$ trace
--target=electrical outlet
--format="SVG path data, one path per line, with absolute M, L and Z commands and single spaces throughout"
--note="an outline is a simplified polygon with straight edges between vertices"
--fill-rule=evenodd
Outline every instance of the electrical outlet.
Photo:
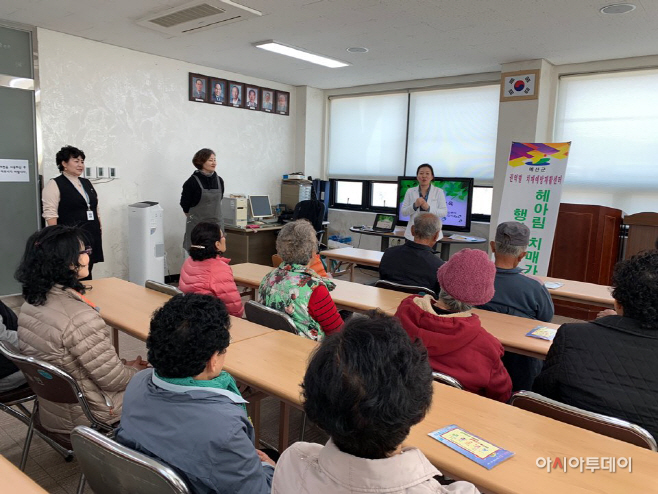
M 87 179 L 93 178 L 91 179 L 96 178 L 96 169 L 95 167 L 87 166 L 85 168 L 84 174 L 85 178 L 89 178 Z
M 118 178 L 119 178 L 119 175 L 117 167 L 108 167 L 108 177 L 113 179 Z
M 107 167 L 100 166 L 96 168 L 97 172 L 96 173 L 97 178 L 101 179 L 102 178 L 107 178 Z

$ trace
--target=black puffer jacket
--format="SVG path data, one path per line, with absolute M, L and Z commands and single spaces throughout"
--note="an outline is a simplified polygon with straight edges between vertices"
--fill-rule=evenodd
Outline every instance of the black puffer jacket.
M 643 329 L 636 320 L 620 316 L 608 316 L 586 323 L 564 324 L 559 328 L 541 373 L 534 382 L 533 391 L 567 404 L 591 411 L 627 420 L 648 430 L 654 437 L 658 439 L 658 329 Z
M 7 331 L 17 331 L 17 317 L 14 312 L 1 301 L 0 302 L 0 320 L 5 326 Z M 5 357 L 0 354 L 0 378 L 6 377 L 18 371 L 18 368 Z

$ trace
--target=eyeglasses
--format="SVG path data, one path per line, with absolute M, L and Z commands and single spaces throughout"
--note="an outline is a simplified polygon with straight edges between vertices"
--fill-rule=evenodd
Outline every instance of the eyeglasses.
M 86 254 L 90 256 L 92 253 L 92 249 L 93 248 L 89 247 L 84 250 L 80 251 L 79 254 L 80 255 Z

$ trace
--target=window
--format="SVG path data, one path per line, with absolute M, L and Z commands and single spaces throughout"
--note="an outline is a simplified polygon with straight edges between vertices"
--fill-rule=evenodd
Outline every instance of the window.
M 419 164 L 428 163 L 433 165 L 436 176 L 457 177 L 473 177 L 480 183 L 491 184 L 494 173 L 499 101 L 499 83 L 482 86 L 453 88 L 364 96 L 334 97 L 330 102 L 329 144 L 327 173 L 329 177 L 367 180 L 374 179 L 393 180 L 400 175 L 414 175 Z
M 489 222 L 491 219 L 493 192 L 493 187 L 485 186 L 474 186 L 473 189 L 472 214 L 472 221 L 482 221 Z
M 330 105 L 331 117 L 329 127 L 328 175 L 335 178 L 354 178 L 385 177 L 391 179 L 399 175 L 404 165 L 408 97 L 406 93 L 340 98 L 332 99 Z
M 335 203 L 344 205 L 359 206 L 363 206 L 363 182 L 359 181 L 334 181 L 335 195 Z
M 371 191 L 372 189 L 371 197 L 371 201 L 370 205 L 375 208 L 395 208 L 396 206 L 397 183 L 377 182 L 372 182 Z
M 591 75 L 563 76 L 560 80 L 554 135 L 556 142 L 572 141 L 564 187 L 562 201 L 602 205 L 622 209 L 628 214 L 644 211 L 658 211 L 658 196 L 655 192 L 658 181 L 658 168 L 655 164 L 656 134 L 658 127 L 658 70 L 654 69 Z
M 500 85 L 488 85 L 476 87 L 457 88 L 415 92 L 411 93 L 410 100 L 409 130 L 406 175 L 415 175 L 417 167 L 423 163 L 429 163 L 433 166 L 436 176 L 455 177 L 471 177 L 488 184 L 493 182 L 498 121 L 499 97 Z
M 362 180 L 331 179 L 331 192 L 330 207 L 334 208 L 376 212 L 396 212 L 396 205 L 397 182 L 389 182 Z

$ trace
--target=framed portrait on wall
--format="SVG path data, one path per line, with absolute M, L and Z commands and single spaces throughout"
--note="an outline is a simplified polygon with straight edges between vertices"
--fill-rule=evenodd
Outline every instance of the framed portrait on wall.
M 276 90 L 276 113 L 282 115 L 289 115 L 290 93 L 285 91 L 280 91 Z
M 260 88 L 256 86 L 250 85 L 247 84 L 245 88 L 245 108 L 252 110 L 260 110 Z
M 227 103 L 227 81 L 223 79 L 214 78 L 210 77 L 209 80 L 209 87 L 210 93 L 207 102 L 213 104 L 225 106 Z
M 261 111 L 270 113 L 274 112 L 274 103 L 276 99 L 275 92 L 274 90 L 266 88 L 261 88 Z
M 206 102 L 207 100 L 208 79 L 206 76 L 199 74 L 189 73 L 189 100 L 197 102 Z
M 228 81 L 228 87 L 229 91 L 228 96 L 228 105 L 237 108 L 244 108 L 244 90 L 245 88 L 243 83 L 232 81 Z

